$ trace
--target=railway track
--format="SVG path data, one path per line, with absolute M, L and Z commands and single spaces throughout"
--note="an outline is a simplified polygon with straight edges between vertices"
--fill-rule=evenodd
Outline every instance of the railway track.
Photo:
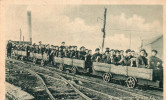
M 51 100 L 62 99 L 69 100 L 67 99 L 71 100 L 75 99 L 80 100 L 97 100 L 95 99 L 99 100 L 103 99 L 103 95 L 107 97 L 104 97 L 105 100 L 113 99 L 117 100 L 117 97 L 111 96 L 112 95 L 107 95 L 103 93 L 95 91 L 96 90 L 89 89 L 85 91 L 82 89 L 85 87 L 81 87 L 77 85 L 78 86 L 72 85 L 74 84 L 69 81 L 65 79 L 67 78 L 62 77 L 61 75 L 55 74 L 53 78 L 52 75 L 47 75 L 50 73 L 36 72 L 37 71 L 33 69 L 29 69 L 22 66 L 24 66 L 23 64 L 21 65 L 12 65 L 12 67 L 15 66 L 21 68 L 23 68 L 24 72 L 25 70 L 27 71 L 38 78 L 39 79 L 41 80 L 49 97 Z M 61 90 L 59 91 L 56 90 Z M 77 89 L 78 88 L 80 89 Z M 94 92 L 96 93 L 93 93 Z
M 67 77 L 68 79 L 78 81 L 78 80 L 83 82 L 85 84 L 83 85 L 79 84 L 75 84 L 75 83 L 74 81 L 74 85 L 80 88 L 80 87 L 88 90 L 87 86 L 86 88 L 85 86 L 92 84 L 96 84 L 94 85 L 89 86 L 94 88 L 93 89 L 88 89 L 90 90 L 94 92 L 98 91 L 96 92 L 98 92 L 101 94 L 103 93 L 103 95 L 106 94 L 102 92 L 104 91 L 99 92 L 100 90 L 93 90 L 98 88 L 96 87 L 92 87 L 95 86 L 99 86 L 106 89 L 103 90 L 114 90 L 115 90 L 125 94 L 125 93 L 127 94 L 131 94 L 130 96 L 131 98 L 136 97 L 137 99 L 137 97 L 146 99 L 148 98 L 152 98 L 149 96 L 151 96 L 155 94 L 149 93 L 144 93 L 144 91 L 142 91 L 135 89 L 134 90 L 130 89 L 126 90 L 127 89 L 122 88 L 118 85 L 110 83 L 109 84 L 107 83 L 99 83 L 92 81 L 91 82 L 91 77 L 89 80 L 88 78 L 84 76 L 84 77 L 79 75 L 75 75 L 63 73 L 56 70 L 58 69 L 54 68 L 53 68 L 49 66 L 48 68 L 48 65 L 45 69 L 45 67 L 40 67 L 35 65 L 35 66 L 32 67 L 37 67 L 46 71 L 50 72 L 50 73 L 55 71 L 59 73 L 58 74 L 62 75 L 64 77 L 67 75 L 66 79 Z M 32 66 L 32 64 L 28 62 L 24 63 L 26 64 L 29 64 L 29 66 Z M 49 75 L 49 73 L 45 73 L 47 76 L 48 74 L 50 78 L 51 76 L 53 79 L 52 75 Z M 159 95 L 155 95 L 156 96 L 154 97 L 158 97 L 162 98 L 163 97 Z M 107 95 L 107 97 L 112 98 L 111 96 Z M 18 61 L 16 62 L 20 62 L 23 63 L 25 62 Z M 38 71 L 36 70 L 35 70 L 36 72 Z M 40 74 L 42 73 L 40 72 L 39 72 Z M 118 98 L 114 97 L 116 99 Z M 106 91 L 108 92 L 110 91 Z M 107 89 L 108 88 L 110 89 Z M 117 94 L 116 95 L 117 97 Z

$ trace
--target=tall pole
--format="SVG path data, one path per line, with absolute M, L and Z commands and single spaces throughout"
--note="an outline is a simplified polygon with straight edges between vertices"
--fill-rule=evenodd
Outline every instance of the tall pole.
M 103 53 L 104 44 L 106 32 L 105 34 L 106 21 L 106 18 L 107 8 L 105 8 L 104 17 L 104 23 L 102 31 L 103 33 L 103 38 L 102 47 L 102 51 Z
M 143 49 L 143 39 L 141 42 L 141 49 Z
M 23 37 L 23 43 L 24 41 L 24 35 Z
M 131 31 L 130 33 L 130 40 L 129 45 L 129 49 L 131 49 Z
M 21 44 L 21 40 L 22 34 L 21 27 L 20 30 L 20 39 L 19 44 Z
M 32 29 L 31 16 L 31 11 L 29 11 L 27 12 L 28 20 L 29 32 L 29 39 L 31 40 L 29 40 L 32 45 Z

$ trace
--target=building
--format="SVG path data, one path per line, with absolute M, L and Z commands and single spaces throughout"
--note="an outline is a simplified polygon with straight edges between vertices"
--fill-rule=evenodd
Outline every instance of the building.
M 148 54 L 149 57 L 151 55 L 151 51 L 154 49 L 158 51 L 158 52 L 157 56 L 161 59 L 163 60 L 164 59 L 163 52 L 163 35 L 161 35 L 157 37 L 149 41 L 150 42 L 143 43 L 143 48 L 146 49 L 146 50 Z

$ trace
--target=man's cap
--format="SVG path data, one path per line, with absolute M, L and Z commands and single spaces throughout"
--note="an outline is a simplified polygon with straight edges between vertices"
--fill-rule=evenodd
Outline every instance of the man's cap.
M 131 52 L 136 52 L 133 50 L 131 50 Z
M 120 52 L 124 52 L 124 50 L 120 50 Z
M 140 52 L 143 51 L 146 53 L 146 50 L 145 49 L 141 49 Z
M 97 48 L 96 47 L 95 51 L 99 51 L 101 49 Z
M 115 53 L 120 52 L 119 50 L 115 50 Z
M 153 49 L 152 52 L 158 53 L 158 51 Z
M 127 48 L 126 53 L 131 52 L 131 51 L 132 50 L 128 49 Z
M 112 51 L 114 51 L 114 49 L 109 50 Z

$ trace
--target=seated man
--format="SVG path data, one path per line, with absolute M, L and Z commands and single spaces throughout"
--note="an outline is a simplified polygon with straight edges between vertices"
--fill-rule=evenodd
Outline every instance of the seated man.
M 58 57 L 59 57 L 63 58 L 65 53 L 64 53 L 62 48 L 59 48 Z
M 124 51 L 122 50 L 120 50 L 120 58 L 121 58 L 119 62 L 121 64 L 119 65 L 124 65 Z
M 55 46 L 54 56 L 58 57 L 59 49 L 59 47 L 57 46 Z
M 149 68 L 152 69 L 162 69 L 162 60 L 160 58 L 156 57 L 156 56 L 158 52 L 157 50 L 152 50 L 152 56 L 149 57 L 149 62 L 148 60 Z
M 100 52 L 100 49 L 98 48 L 96 48 L 95 52 L 97 53 L 93 54 L 92 59 L 93 62 L 99 62 L 101 60 L 102 56 L 99 52 Z
M 130 58 L 131 60 L 131 51 L 132 50 L 128 49 L 126 51 L 126 56 L 124 58 L 124 63 L 126 66 L 130 66 L 131 62 Z
M 110 64 L 111 63 L 110 54 L 110 49 L 108 48 L 107 47 L 105 52 L 106 58 L 106 63 Z
M 120 52 L 121 51 L 117 50 L 115 51 L 116 55 L 114 59 L 114 64 L 116 65 L 120 65 L 121 55 L 120 56 Z
M 78 58 L 81 60 L 85 60 L 85 54 L 86 56 L 85 47 L 83 45 L 80 49 L 80 51 L 78 55 Z
M 106 59 L 106 55 L 104 54 L 103 54 L 100 61 L 102 63 L 107 63 Z
M 147 66 L 147 62 L 145 61 L 147 61 L 145 57 L 145 54 L 146 52 L 143 48 L 141 51 L 140 49 L 140 54 L 136 59 L 136 66 L 140 68 L 145 68 Z
M 115 60 L 114 62 L 115 55 L 115 52 L 112 48 L 110 51 L 110 64 L 114 64 Z
M 131 60 L 131 65 L 129 66 L 133 67 L 136 67 L 136 56 L 137 58 L 135 51 L 131 51 L 131 57 L 130 62 Z
M 62 42 L 60 47 L 62 51 L 65 47 L 65 42 Z
M 77 46 L 74 46 L 74 52 L 73 57 L 74 59 L 78 59 L 78 53 L 79 53 L 77 49 Z

